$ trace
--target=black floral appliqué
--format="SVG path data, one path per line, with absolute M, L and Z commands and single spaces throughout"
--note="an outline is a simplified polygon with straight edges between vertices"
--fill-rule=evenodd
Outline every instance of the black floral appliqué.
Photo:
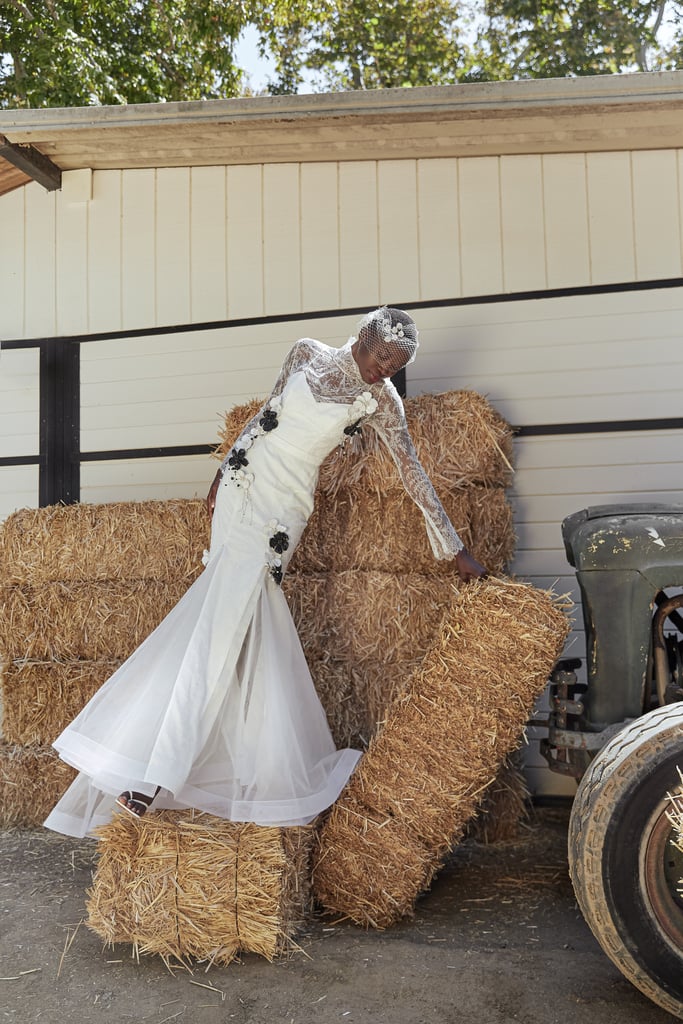
M 289 538 L 287 533 L 279 530 L 269 541 L 269 545 L 273 550 L 279 554 L 281 554 L 287 550 L 289 546 Z
M 361 419 L 355 420 L 355 422 L 344 427 L 344 434 L 350 437 L 356 434 L 362 434 Z
M 278 421 L 277 412 L 271 408 L 267 408 L 258 422 L 265 432 L 270 432 L 278 427 Z
M 268 525 L 266 529 L 270 535 L 268 541 L 268 552 L 266 564 L 272 578 L 280 586 L 283 576 L 282 560 L 281 555 L 288 550 L 290 543 L 289 535 L 285 526 L 274 519 Z
M 244 448 L 239 448 L 234 447 L 228 459 L 228 465 L 235 471 L 239 470 L 249 464 Z

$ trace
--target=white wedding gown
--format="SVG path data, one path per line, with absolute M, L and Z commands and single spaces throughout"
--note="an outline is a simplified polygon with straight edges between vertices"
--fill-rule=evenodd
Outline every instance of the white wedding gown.
M 379 405 L 378 426 L 399 431 L 392 450 L 407 487 L 422 506 L 437 557 L 451 557 L 462 546 L 420 467 L 392 395 L 388 404 L 384 394 L 391 383 L 369 386 L 362 381 L 348 346 L 338 351 L 307 339 L 295 345 L 268 402 L 246 428 L 225 463 L 212 523 L 211 545 L 204 571 L 160 625 L 101 688 L 53 744 L 62 758 L 80 772 L 45 822 L 46 827 L 80 838 L 111 819 L 117 794 L 129 789 L 151 796 L 161 787 L 152 808 L 196 808 L 230 820 L 289 826 L 307 823 L 336 800 L 361 754 L 353 749 L 336 749 L 279 582 L 312 511 L 319 465 L 360 420 L 371 419 Z

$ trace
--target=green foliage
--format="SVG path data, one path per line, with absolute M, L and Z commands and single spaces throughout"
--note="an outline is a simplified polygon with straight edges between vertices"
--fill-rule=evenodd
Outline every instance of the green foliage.
M 1 0 L 0 15 L 0 107 L 68 106 L 146 102 L 160 100 L 192 100 L 233 95 L 239 91 L 242 76 L 233 59 L 234 44 L 246 20 L 243 6 L 223 0 L 44 0 Z
M 235 62 L 235 43 L 249 24 L 257 28 L 262 53 L 273 57 L 277 73 L 267 89 L 271 93 L 293 93 L 312 75 L 319 88 L 333 90 L 423 86 L 465 81 L 568 76 L 683 67 L 683 0 L 374 0 L 165 0 L 0 0 L 0 107 L 69 106 L 202 99 L 239 95 L 245 88 L 244 74 Z
M 680 66 L 680 44 L 681 4 L 672 0 L 558 0 L 486 0 L 486 19 L 481 26 L 471 54 L 471 65 L 467 78 L 499 79 L 578 76 L 660 68 L 668 60 L 671 67 Z

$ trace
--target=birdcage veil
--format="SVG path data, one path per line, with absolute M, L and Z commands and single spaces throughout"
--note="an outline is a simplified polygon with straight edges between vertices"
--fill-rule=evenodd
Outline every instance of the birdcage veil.
M 397 362 L 399 358 L 404 366 L 414 361 L 419 343 L 417 327 L 411 317 L 400 309 L 382 306 L 365 315 L 358 325 L 358 339 L 370 353 L 382 363 Z

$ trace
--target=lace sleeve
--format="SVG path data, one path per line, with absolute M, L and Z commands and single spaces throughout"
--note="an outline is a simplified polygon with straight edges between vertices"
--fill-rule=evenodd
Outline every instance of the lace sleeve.
M 246 423 L 241 432 L 238 440 L 222 462 L 219 470 L 222 476 L 228 464 L 233 455 L 234 449 L 239 447 L 241 442 L 245 439 L 251 439 L 253 432 L 262 433 L 262 421 L 267 410 L 274 408 L 290 375 L 296 372 L 310 360 L 312 352 L 311 341 L 307 339 L 301 339 L 295 343 L 288 353 L 282 366 L 271 393 L 255 415 Z
M 447 515 L 430 480 L 420 462 L 409 433 L 401 400 L 393 385 L 389 384 L 384 388 L 376 413 L 367 421 L 367 425 L 373 428 L 390 452 L 395 463 L 406 491 L 423 513 L 427 531 L 434 555 L 438 559 L 453 559 L 464 547 L 462 542 Z

